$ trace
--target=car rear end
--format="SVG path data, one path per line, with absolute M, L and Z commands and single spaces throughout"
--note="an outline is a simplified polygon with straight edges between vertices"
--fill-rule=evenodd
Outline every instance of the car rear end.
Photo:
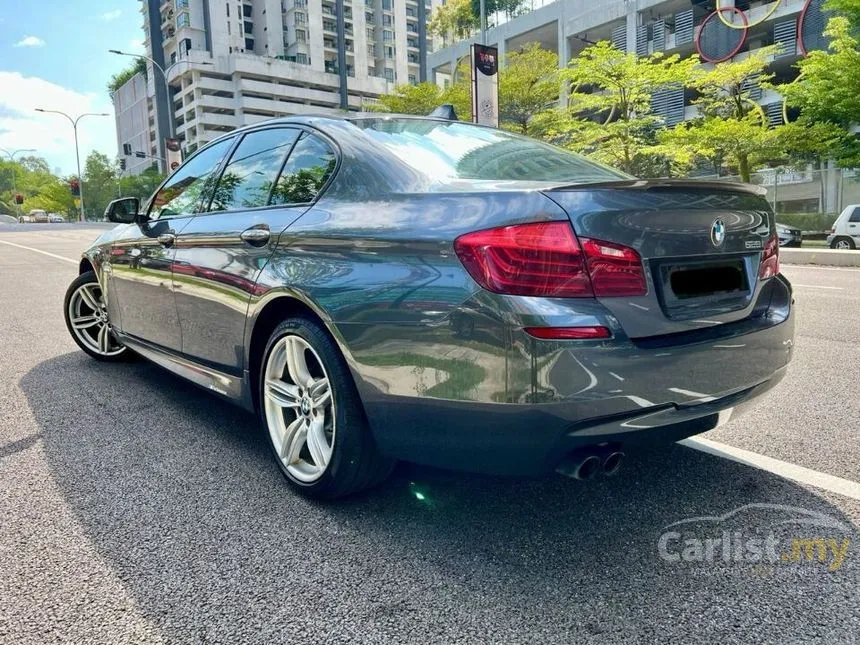
M 737 415 L 755 398 L 781 381 L 793 350 L 792 288 L 779 271 L 779 246 L 772 212 L 754 187 L 674 181 L 622 181 L 554 188 L 544 193 L 568 213 L 568 221 L 540 222 L 498 228 L 462 235 L 453 245 L 469 274 L 484 288 L 483 306 L 505 310 L 513 349 L 508 358 L 509 382 L 529 383 L 518 400 L 525 424 L 545 428 L 527 459 L 544 469 L 559 465 L 571 454 L 629 450 L 634 446 L 678 439 L 711 429 Z M 514 459 L 505 459 L 503 446 L 497 456 L 511 466 L 525 458 L 521 445 Z M 506 423 L 506 413 L 486 422 L 497 430 Z

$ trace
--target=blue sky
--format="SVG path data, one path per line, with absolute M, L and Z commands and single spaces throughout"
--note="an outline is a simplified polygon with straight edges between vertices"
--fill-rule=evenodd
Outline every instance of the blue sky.
M 142 52 L 143 31 L 139 0 L 0 0 L 0 149 L 32 148 L 63 174 L 75 174 L 74 142 L 71 124 L 61 116 L 38 114 L 33 108 L 58 109 L 74 115 L 84 112 L 109 112 L 110 117 L 87 117 L 80 122 L 81 162 L 94 148 L 113 158 L 116 154 L 115 124 L 111 102 L 105 87 L 111 76 L 131 63 L 132 59 L 107 53 L 107 49 Z

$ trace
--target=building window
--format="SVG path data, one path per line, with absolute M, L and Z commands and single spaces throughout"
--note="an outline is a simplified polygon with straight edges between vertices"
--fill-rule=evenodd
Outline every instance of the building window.
M 375 46 L 373 45 L 367 45 L 367 53 L 368 57 L 373 58 L 375 58 Z
M 383 33 L 383 41 L 388 42 L 392 41 L 393 39 L 393 32 L 390 30 L 384 30 Z
M 189 5 L 189 0 L 176 0 L 175 5 L 176 9 L 188 9 Z
M 386 26 L 392 26 L 393 22 L 392 21 L 392 16 L 390 15 L 383 15 L 383 25 Z
M 294 0 L 294 6 L 298 8 L 299 7 L 303 8 L 308 6 L 307 5 L 307 0 Z
M 229 19 L 230 15 L 230 6 L 228 2 L 226 5 L 226 15 Z
M 296 56 L 296 62 L 300 64 L 308 65 L 309 63 L 309 59 L 306 53 L 297 53 Z
M 374 19 L 374 16 L 372 12 L 366 12 L 365 17 L 367 23 L 373 23 Z
M 368 76 L 372 77 L 376 75 L 376 72 L 375 67 L 371 66 L 368 66 L 367 70 Z
M 394 70 L 390 68 L 385 68 L 384 71 L 384 75 L 385 79 L 389 82 L 394 82 Z
M 306 24 L 306 14 L 305 14 L 301 12 L 296 12 L 295 15 L 295 23 L 298 24 Z
M 246 18 L 250 18 L 252 15 L 252 6 L 247 4 L 242 5 L 243 12 L 243 16 Z
M 229 22 L 228 21 L 227 26 L 228 36 L 231 35 L 231 23 Z
M 303 29 L 295 29 L 295 36 L 296 42 L 301 43 L 307 43 L 306 31 Z
M 254 40 L 252 39 L 246 38 L 245 41 L 245 49 L 253 51 L 254 47 Z
M 246 21 L 245 23 L 244 21 L 244 33 L 248 34 L 252 34 L 253 32 L 253 23 L 251 23 Z
M 393 4 L 393 0 L 382 0 L 382 8 L 385 10 L 392 10 Z
M 385 46 L 385 58 L 388 59 L 394 59 L 394 48 L 391 46 Z
M 178 28 L 186 27 L 190 26 L 190 17 L 188 13 L 182 13 L 177 16 L 176 24 Z
M 417 80 L 415 75 L 413 74 L 409 74 L 408 77 L 408 82 L 413 85 L 417 83 Z
M 367 27 L 366 30 L 366 38 L 369 40 L 374 40 L 375 36 L 374 33 L 374 28 L 372 27 Z
M 328 20 L 324 20 L 323 23 L 323 29 L 327 31 L 335 32 L 336 30 L 336 24 L 334 21 Z

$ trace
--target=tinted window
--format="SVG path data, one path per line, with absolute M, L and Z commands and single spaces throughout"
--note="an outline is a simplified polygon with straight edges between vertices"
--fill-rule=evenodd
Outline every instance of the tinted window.
M 259 207 L 267 204 L 272 187 L 285 158 L 300 132 L 296 129 L 280 128 L 253 132 L 246 135 L 233 153 L 219 180 L 209 211 L 217 211 Z
M 471 125 L 466 123 L 412 119 L 371 119 L 356 119 L 354 123 L 408 165 L 439 180 L 452 179 L 540 181 L 574 183 L 623 179 L 629 176 L 560 148 L 525 137 L 498 130 Z
M 311 202 L 315 198 L 335 168 L 336 162 L 335 153 L 328 144 L 318 137 L 305 133 L 296 144 L 287 161 L 274 189 L 271 204 L 290 204 Z
M 214 174 L 233 142 L 232 138 L 218 142 L 203 149 L 192 157 L 175 172 L 153 198 L 149 217 L 161 219 L 191 215 L 198 211 L 198 204 L 203 193 L 209 190 L 215 178 Z
M 860 207 L 855 207 L 852 213 L 849 218 L 849 222 L 860 222 Z

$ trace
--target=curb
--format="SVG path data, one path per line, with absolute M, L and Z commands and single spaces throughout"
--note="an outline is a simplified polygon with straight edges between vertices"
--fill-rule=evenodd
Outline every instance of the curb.
M 780 248 L 780 262 L 785 264 L 806 265 L 819 265 L 860 267 L 860 250 L 809 249 L 799 248 Z

